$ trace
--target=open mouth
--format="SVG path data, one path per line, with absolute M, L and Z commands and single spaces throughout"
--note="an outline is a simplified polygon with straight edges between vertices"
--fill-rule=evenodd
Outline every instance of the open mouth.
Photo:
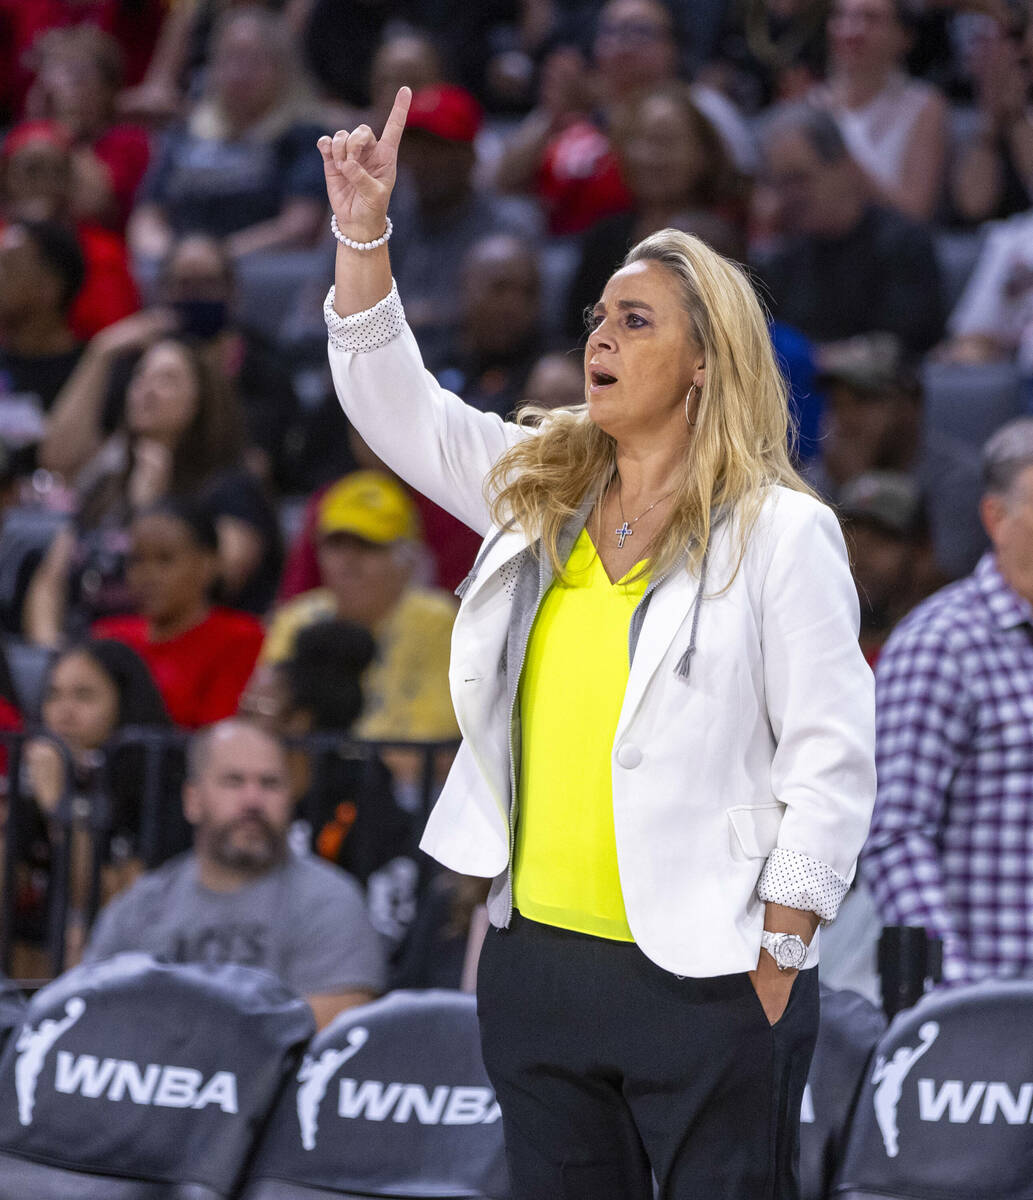
M 611 386 L 617 382 L 616 377 L 597 368 L 590 368 L 590 382 L 592 390 L 597 390 Z

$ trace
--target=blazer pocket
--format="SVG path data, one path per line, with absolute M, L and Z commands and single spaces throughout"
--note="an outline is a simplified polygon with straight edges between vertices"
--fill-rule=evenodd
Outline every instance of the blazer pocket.
M 766 858 L 777 843 L 778 835 L 785 808 L 785 804 L 776 801 L 758 805 L 737 805 L 726 810 L 734 837 L 733 850 L 736 846 L 748 858 Z

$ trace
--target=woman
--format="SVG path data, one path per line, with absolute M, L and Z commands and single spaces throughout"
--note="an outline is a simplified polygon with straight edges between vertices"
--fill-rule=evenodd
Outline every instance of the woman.
M 907 76 L 905 61 L 910 42 L 909 13 L 904 0 L 836 0 L 828 24 L 830 62 L 827 82 L 812 93 L 812 100 L 835 116 L 852 155 L 866 175 L 877 200 L 921 221 L 932 220 L 942 196 L 946 158 L 948 109 L 944 97 L 934 86 Z
M 167 499 L 138 514 L 131 527 L 127 582 L 139 615 L 109 618 L 95 623 L 93 636 L 114 638 L 132 647 L 146 663 L 174 722 L 183 728 L 196 729 L 234 714 L 261 647 L 264 631 L 258 621 L 249 614 L 211 605 L 211 593 L 217 577 L 218 537 L 210 514 L 191 502 Z
M 125 395 L 132 372 L 141 354 L 154 340 L 174 332 L 184 337 L 239 400 L 247 439 L 242 458 L 256 478 L 267 480 L 274 476 L 282 491 L 292 491 L 290 467 L 294 464 L 290 443 L 296 441 L 303 415 L 284 357 L 264 335 L 240 323 L 236 311 L 236 272 L 222 241 L 203 234 L 187 234 L 176 241 L 162 265 L 151 304 L 134 320 L 120 322 L 88 346 L 88 357 L 73 386 L 62 393 L 61 402 L 50 415 L 40 462 L 48 470 L 73 479 L 102 445 L 105 435 L 123 419 Z M 304 490 L 296 482 L 292 490 Z
M 795 1197 L 794 1137 L 817 1024 L 816 927 L 836 915 L 868 826 L 875 786 L 873 686 L 857 645 L 857 603 L 838 522 L 803 486 L 787 461 L 787 404 L 762 313 L 745 275 L 689 235 L 667 230 L 636 246 L 602 292 L 585 352 L 585 406 L 541 415 L 538 425 L 511 425 L 469 409 L 426 376 L 393 288 L 383 233 L 409 94 L 403 88 L 379 143 L 366 127 L 320 139 L 330 202 L 344 236 L 327 312 L 334 383 L 358 432 L 392 468 L 488 537 L 463 591 L 452 642 L 451 690 L 465 741 L 424 835 L 423 848 L 455 871 L 494 877 L 478 985 L 484 1059 L 501 1104 L 514 1197 L 649 1198 L 653 1171 L 662 1196 Z
M 128 226 L 130 247 L 135 256 L 146 259 L 164 259 L 176 234 L 202 232 L 225 239 L 231 257 L 312 244 L 325 211 L 318 174 L 310 160 L 312 100 L 297 60 L 290 29 L 283 17 L 254 7 L 230 9 L 217 26 L 205 92 L 184 126 L 170 131 L 143 185 Z
M 69 913 L 66 923 L 66 956 L 74 962 L 81 951 L 97 866 L 103 864 L 97 898 L 104 901 L 129 882 L 138 870 L 137 849 L 145 775 L 143 754 L 139 747 L 109 747 L 119 731 L 127 727 L 169 728 L 169 715 L 143 661 L 128 647 L 108 639 L 78 643 L 59 656 L 49 670 L 41 713 L 43 729 L 63 743 L 71 759 L 73 776 L 67 779 L 66 759 L 53 740 L 41 737 L 28 743 L 25 755 L 28 788 L 38 810 L 31 840 L 30 890 L 42 911 L 53 852 L 69 832 L 65 822 L 56 820 L 59 804 L 70 789 L 89 800 L 90 824 L 103 841 L 97 848 L 84 826 L 73 831 L 69 844 Z M 182 840 L 182 819 L 172 790 L 149 799 L 161 806 L 156 827 L 167 837 Z
M 619 263 L 632 245 L 652 233 L 671 226 L 696 233 L 720 252 L 743 257 L 748 183 L 734 167 L 715 128 L 694 102 L 690 86 L 676 82 L 652 89 L 630 104 L 614 127 L 614 139 L 623 177 L 635 202 L 632 211 L 602 221 L 586 233 L 579 264 L 567 296 L 566 335 L 576 342 L 584 336 L 585 314 L 599 296 L 613 267 Z M 656 163 L 663 162 L 664 170 L 657 170 Z
M 62 740 L 70 752 L 80 782 L 97 769 L 98 755 L 117 732 L 126 726 L 168 728 L 171 724 L 165 706 L 143 660 L 132 649 L 116 641 L 101 639 L 79 643 L 58 656 L 49 673 L 42 703 L 43 729 Z M 41 741 L 31 743 L 28 754 L 35 798 L 43 811 L 52 815 L 60 799 L 64 775 L 56 773 L 62 758 L 53 754 L 53 743 Z M 116 778 L 120 797 L 113 797 L 111 826 L 123 831 L 138 828 L 139 787 L 127 791 Z
M 163 313 L 148 312 L 113 328 L 91 344 L 56 401 L 53 418 L 41 451 L 44 463 L 53 463 L 55 439 L 73 409 L 79 411 L 78 427 L 87 452 L 100 445 L 78 478 L 81 500 L 76 529 L 63 530 L 53 542 L 29 589 L 25 615 L 25 635 L 40 645 L 60 646 L 69 630 L 82 633 L 94 619 L 133 610 L 124 575 L 129 523 L 135 513 L 167 497 L 196 498 L 215 516 L 218 535 L 219 596 L 225 602 L 254 613 L 263 613 L 273 600 L 282 556 L 277 519 L 259 483 L 239 466 L 242 417 L 237 399 L 191 340 L 161 335 Z M 111 372 L 121 352 L 151 342 L 137 363 L 127 389 L 123 421 L 105 443 L 98 442 Z
M 116 115 L 118 97 L 124 81 L 124 54 L 116 39 L 91 24 L 51 30 L 38 39 L 32 50 L 38 73 L 26 101 L 26 115 L 59 123 L 72 141 L 75 216 L 81 221 L 91 221 L 123 233 L 138 188 L 150 158 L 149 138 L 145 127 L 118 122 Z
M 660 0 L 609 0 L 597 9 L 592 34 L 591 68 L 574 46 L 560 45 L 549 54 L 542 66 L 538 104 L 507 141 L 496 170 L 495 185 L 502 191 L 531 191 L 542 201 L 551 234 L 579 233 L 608 216 L 627 211 L 631 203 L 611 141 L 612 126 L 622 107 L 642 92 L 677 79 L 681 54 L 675 18 L 671 7 Z M 741 170 L 753 170 L 756 157 L 752 136 L 734 105 L 717 89 L 699 81 L 692 86 L 693 99 L 718 130 L 728 152 Z
M 121 234 L 87 219 L 79 219 L 76 212 L 77 189 L 72 144 L 68 131 L 52 120 L 22 122 L 9 131 L 4 140 L 0 160 L 2 175 L 1 222 L 46 221 L 60 225 L 74 234 L 84 260 L 85 276 L 69 306 L 69 323 L 77 338 L 85 340 L 139 309 L 138 292 L 130 270 L 125 241 Z
M 973 125 L 955 156 L 950 175 L 951 215 L 957 224 L 975 229 L 986 220 L 1003 220 L 1027 210 L 1033 202 L 1033 8 L 1022 18 L 1015 9 L 1016 27 L 1008 31 L 992 20 L 982 23 L 970 52 L 970 69 L 976 101 Z

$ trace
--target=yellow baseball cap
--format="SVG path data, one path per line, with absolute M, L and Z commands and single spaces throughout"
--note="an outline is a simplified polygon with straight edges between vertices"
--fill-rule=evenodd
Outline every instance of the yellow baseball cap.
M 329 488 L 321 500 L 318 511 L 317 526 L 319 534 L 349 533 L 373 544 L 387 544 L 400 539 L 417 540 L 420 536 L 419 518 L 415 506 L 402 486 L 394 479 L 380 472 L 369 470 L 360 470 L 347 475 Z

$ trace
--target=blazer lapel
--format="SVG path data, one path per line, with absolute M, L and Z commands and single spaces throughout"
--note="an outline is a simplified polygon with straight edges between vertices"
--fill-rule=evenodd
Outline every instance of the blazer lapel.
M 698 586 L 698 574 L 688 572 L 683 562 L 671 576 L 658 586 L 650 599 L 631 665 L 619 722 L 618 731 L 632 717 L 648 686 L 672 644 L 681 636 L 687 643 L 691 626 L 692 610 Z

